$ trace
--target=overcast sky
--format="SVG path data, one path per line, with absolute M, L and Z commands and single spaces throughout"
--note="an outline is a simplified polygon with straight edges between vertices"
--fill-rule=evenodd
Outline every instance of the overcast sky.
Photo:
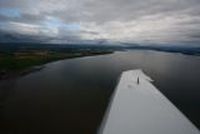
M 87 40 L 96 41 L 102 40 L 112 42 L 146 43 L 165 44 L 185 44 L 189 45 L 194 44 L 200 44 L 200 0 L 0 0 L 0 33 L 6 38 L 0 38 L 0 39 L 5 41 L 9 34 L 12 34 L 12 39 L 20 39 L 14 36 L 22 36 L 34 38 L 38 41 L 55 42 L 59 43 L 82 42 Z

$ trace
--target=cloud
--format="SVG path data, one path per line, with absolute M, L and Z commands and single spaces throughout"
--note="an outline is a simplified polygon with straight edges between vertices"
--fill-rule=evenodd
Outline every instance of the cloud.
M 79 42 L 86 40 L 106 40 L 115 42 L 144 43 L 153 43 L 184 44 L 189 42 L 193 42 L 197 43 L 200 42 L 199 34 L 200 32 L 200 0 L 169 0 L 165 1 L 159 0 L 102 0 L 101 1 L 97 0 L 45 0 L 0 0 L 0 30 L 6 31 L 10 31 L 12 30 L 21 34 L 25 34 L 42 36 L 53 37 L 57 41 L 63 42 L 71 40 Z M 6 25 L 7 27 L 2 28 L 2 25 Z M 12 12 L 17 10 L 17 13 Z

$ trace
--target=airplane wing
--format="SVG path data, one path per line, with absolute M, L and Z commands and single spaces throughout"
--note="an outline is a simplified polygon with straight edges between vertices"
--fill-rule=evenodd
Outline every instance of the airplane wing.
M 101 126 L 98 133 L 101 134 L 200 134 L 199 130 L 167 99 L 156 87 L 151 84 L 152 79 L 143 73 L 142 70 L 131 70 L 122 73 L 121 78 L 112 97 L 112 99 L 109 106 Z M 139 83 L 136 81 L 139 76 Z

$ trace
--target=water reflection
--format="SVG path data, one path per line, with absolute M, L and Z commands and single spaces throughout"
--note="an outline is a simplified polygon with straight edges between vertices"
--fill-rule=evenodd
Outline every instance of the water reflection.
M 6 111 L 5 111 L 7 107 L 9 97 L 13 97 L 11 96 L 15 94 L 15 93 L 13 89 L 14 89 L 15 83 L 15 79 L 11 79 L 7 80 L 4 80 L 0 82 L 0 129 L 3 133 L 4 131 L 9 132 L 9 125 L 10 125 L 8 121 L 7 120 L 6 115 Z
M 149 51 L 131 51 L 129 52 L 117 52 L 113 54 L 91 57 L 87 57 L 58 61 L 53 63 L 47 64 L 43 70 L 25 76 L 16 80 L 14 83 L 7 81 L 8 85 L 12 85 L 9 90 L 2 94 L 3 98 L 7 100 L 3 108 L 4 114 L 2 114 L 8 124 L 6 133 L 18 133 L 23 134 L 30 133 L 62 133 L 85 134 L 95 133 L 100 123 L 109 100 L 118 79 L 122 71 L 132 69 L 142 68 L 145 72 L 155 80 L 155 85 L 187 115 L 196 125 L 200 124 L 200 119 L 199 115 L 198 102 L 200 102 L 200 80 L 200 57 L 187 56 L 183 55 Z M 4 91 L 1 86 L 1 92 Z M 8 93 L 12 90 L 12 94 Z

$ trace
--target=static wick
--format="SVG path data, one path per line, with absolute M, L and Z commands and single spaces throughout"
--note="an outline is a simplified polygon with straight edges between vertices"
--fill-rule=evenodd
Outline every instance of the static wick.
M 139 77 L 137 77 L 137 83 L 139 86 Z

